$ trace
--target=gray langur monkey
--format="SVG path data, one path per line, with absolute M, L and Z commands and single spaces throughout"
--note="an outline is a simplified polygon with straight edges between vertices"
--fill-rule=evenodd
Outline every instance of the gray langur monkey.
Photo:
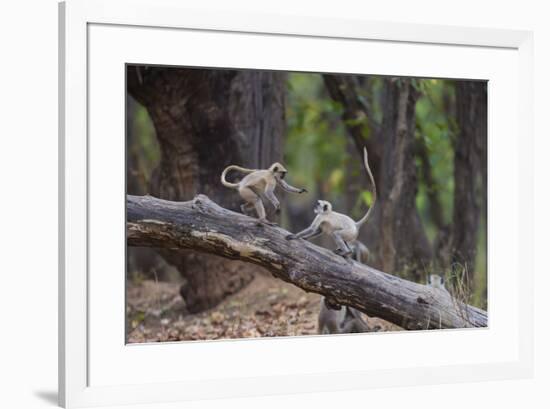
M 353 308 L 346 306 L 341 306 L 339 310 L 332 309 L 327 305 L 325 297 L 321 297 L 320 310 L 318 318 L 318 334 L 332 334 L 359 333 L 377 331 L 379 328 L 372 329 L 364 319 L 359 311 Z
M 331 203 L 319 199 L 314 209 L 314 211 L 317 215 L 310 226 L 304 230 L 296 234 L 291 234 L 286 237 L 289 240 L 297 239 L 301 238 L 306 239 L 315 237 L 324 234 L 330 235 L 334 240 L 338 247 L 334 252 L 345 257 L 351 256 L 352 252 L 350 246 L 356 241 L 360 227 L 368 221 L 374 207 L 376 200 L 376 187 L 374 179 L 368 163 L 368 156 L 366 148 L 364 148 L 364 166 L 370 178 L 373 188 L 373 202 L 366 214 L 360 220 L 356 222 L 347 215 L 333 211 Z
M 444 278 L 437 274 L 429 274 L 427 282 L 427 286 L 443 290 L 448 293 L 449 293 L 444 284 Z
M 238 190 L 240 196 L 244 199 L 246 203 L 241 205 L 241 209 L 245 214 L 253 209 L 255 209 L 260 221 L 267 224 L 275 224 L 268 222 L 266 216 L 266 212 L 261 197 L 262 193 L 275 208 L 276 212 L 280 211 L 280 204 L 274 193 L 275 187 L 278 185 L 287 192 L 296 193 L 303 193 L 308 191 L 303 188 L 296 188 L 286 183 L 284 179 L 288 171 L 284 166 L 276 162 L 267 169 L 260 170 L 244 168 L 236 165 L 231 165 L 225 168 L 221 176 L 221 182 L 224 186 Z M 227 173 L 232 170 L 236 170 L 246 174 L 244 178 L 236 183 L 230 183 L 225 178 Z

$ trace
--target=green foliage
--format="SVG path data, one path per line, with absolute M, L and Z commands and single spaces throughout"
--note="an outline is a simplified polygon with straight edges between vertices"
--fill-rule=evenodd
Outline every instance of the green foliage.
M 452 217 L 454 184 L 453 171 L 453 163 L 454 157 L 453 140 L 455 136 L 454 126 L 452 122 L 449 107 L 454 97 L 453 84 L 447 80 L 431 79 L 416 80 L 417 87 L 422 93 L 416 105 L 416 138 L 425 145 L 428 155 L 431 171 L 435 184 L 427 187 L 425 180 L 420 180 L 420 190 L 417 200 L 417 204 L 424 218 L 425 223 L 429 225 L 428 230 L 433 230 L 433 224 L 427 213 L 427 193 L 435 189 L 442 206 L 445 223 L 450 223 Z
M 362 191 L 360 197 L 364 204 L 370 207 L 371 205 L 372 207 L 373 200 L 373 196 L 372 192 L 368 191 Z
M 296 185 L 307 186 L 308 190 L 336 203 L 344 191 L 344 171 L 347 158 L 346 145 L 348 141 L 345 126 L 340 117 L 342 109 L 340 105 L 332 100 L 327 94 L 321 76 L 317 74 L 290 73 L 288 79 L 288 92 L 286 116 L 287 120 L 287 135 L 285 143 L 285 162 L 288 166 L 292 180 Z
M 154 128 L 146 108 L 139 104 L 136 104 L 133 118 L 132 129 L 134 136 L 133 145 L 127 148 L 139 159 L 138 164 L 138 171 L 140 175 L 144 180 L 147 185 L 153 170 L 157 165 L 160 159 L 160 152 L 158 143 L 156 139 Z

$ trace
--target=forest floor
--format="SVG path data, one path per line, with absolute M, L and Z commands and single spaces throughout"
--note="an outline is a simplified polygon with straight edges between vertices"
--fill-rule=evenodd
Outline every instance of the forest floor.
M 257 274 L 253 281 L 244 289 L 229 297 L 216 307 L 198 314 L 187 314 L 185 304 L 179 294 L 179 284 L 146 280 L 135 283 L 128 283 L 127 292 L 127 322 L 128 342 L 132 343 L 198 340 L 231 339 L 238 338 L 313 335 L 317 334 L 317 316 L 319 311 L 320 299 L 319 294 L 307 293 L 293 285 L 265 274 Z M 395 331 L 401 328 L 379 319 L 365 317 L 371 326 L 380 326 L 382 331 Z

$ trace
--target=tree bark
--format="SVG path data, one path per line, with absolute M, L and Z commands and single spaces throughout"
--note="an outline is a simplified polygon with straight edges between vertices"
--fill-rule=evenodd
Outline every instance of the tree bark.
M 219 178 L 223 169 L 232 163 L 252 168 L 263 168 L 280 159 L 282 138 L 284 131 L 284 74 L 270 72 L 151 67 L 129 65 L 127 69 L 128 92 L 147 109 L 154 125 L 161 152 L 161 158 L 158 168 L 154 171 L 149 190 L 152 195 L 171 200 L 188 200 L 198 193 L 205 193 L 227 208 L 237 209 L 240 204 L 238 193 L 220 187 Z M 197 312 L 216 305 L 228 295 L 239 290 L 251 280 L 253 271 L 251 266 L 211 255 L 197 254 L 193 252 L 163 251 L 164 257 L 178 268 L 188 283 L 182 287 L 182 294 L 190 311 Z
M 480 213 L 486 202 L 482 204 L 482 198 L 486 198 L 487 158 L 487 86 L 486 82 L 464 81 L 457 81 L 456 86 L 456 105 L 458 133 L 455 143 L 454 174 L 455 188 L 454 192 L 453 225 L 450 249 L 451 253 L 451 262 L 459 265 L 465 269 L 467 282 L 470 287 L 473 283 L 473 277 L 477 252 Z
M 307 291 L 322 294 L 332 303 L 351 306 L 371 316 L 381 318 L 407 329 L 421 329 L 483 327 L 487 326 L 487 316 L 486 312 L 453 299 L 446 291 L 422 285 L 393 276 L 336 255 L 330 251 L 303 240 L 289 241 L 284 237 L 290 233 L 279 227 L 273 227 L 258 223 L 255 219 L 220 207 L 203 195 L 199 195 L 194 200 L 186 202 L 171 202 L 149 197 L 127 196 L 127 239 L 129 245 L 160 247 L 171 249 L 185 248 L 217 255 L 230 259 L 246 261 L 264 267 L 276 277 L 293 284 Z
M 382 126 L 384 134 L 384 163 L 380 189 L 380 195 L 382 203 L 381 231 L 382 235 L 381 243 L 382 267 L 384 271 L 399 272 L 407 276 L 412 276 L 416 281 L 420 281 L 426 266 L 431 262 L 432 255 L 431 246 L 426 235 L 416 207 L 416 197 L 418 185 L 414 152 L 415 108 L 418 93 L 408 79 L 392 80 L 385 81 L 384 116 Z

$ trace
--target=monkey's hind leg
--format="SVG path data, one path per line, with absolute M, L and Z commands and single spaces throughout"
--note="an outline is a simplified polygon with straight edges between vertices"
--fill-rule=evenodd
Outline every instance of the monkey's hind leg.
M 336 243 L 338 247 L 334 251 L 336 254 L 341 255 L 345 258 L 346 258 L 352 254 L 352 251 L 348 245 L 341 236 L 339 232 L 335 230 L 332 234 L 332 236 Z
M 241 210 L 244 215 L 250 216 L 255 209 L 253 204 L 248 202 L 246 203 L 245 203 L 240 206 Z
M 272 222 L 268 220 L 265 214 L 265 209 L 261 200 L 259 199 L 258 199 L 255 204 L 256 211 L 257 211 L 259 215 L 263 215 L 259 217 L 258 221 L 258 225 L 262 226 L 263 225 L 276 226 L 277 224 L 276 222 Z
M 275 225 L 275 223 L 269 222 L 266 217 L 265 209 L 261 200 L 260 196 L 256 194 L 253 190 L 247 187 L 244 187 L 239 190 L 242 198 L 248 202 L 246 206 L 252 206 L 255 208 L 260 224 L 264 224 Z

